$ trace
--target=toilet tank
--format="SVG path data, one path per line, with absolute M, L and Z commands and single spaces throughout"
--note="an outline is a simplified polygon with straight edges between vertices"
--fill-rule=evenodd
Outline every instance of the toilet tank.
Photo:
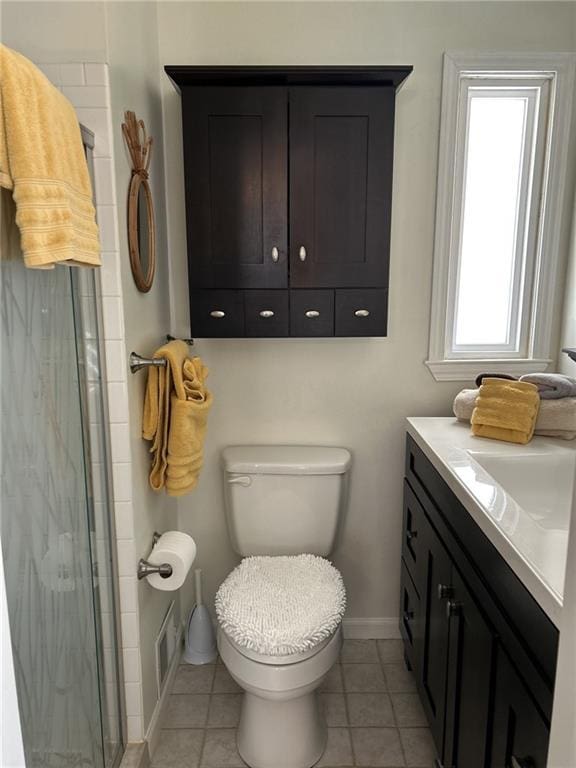
M 222 453 L 227 523 L 233 548 L 239 555 L 284 555 L 308 553 L 325 556 L 332 551 L 344 505 L 347 474 L 352 458 L 348 450 L 336 447 L 292 446 L 235 446 L 225 448 Z

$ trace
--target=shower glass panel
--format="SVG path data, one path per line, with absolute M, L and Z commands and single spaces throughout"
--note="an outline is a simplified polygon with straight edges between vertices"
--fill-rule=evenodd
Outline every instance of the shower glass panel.
M 1 296 L 0 363 L 1 407 L 1 534 L 13 654 L 27 768 L 115 768 L 120 762 L 123 744 L 115 584 L 112 559 L 111 498 L 98 326 L 97 283 L 94 270 L 59 267 L 48 271 L 26 270 L 20 258 L 7 259 L 5 253 L 0 263 Z

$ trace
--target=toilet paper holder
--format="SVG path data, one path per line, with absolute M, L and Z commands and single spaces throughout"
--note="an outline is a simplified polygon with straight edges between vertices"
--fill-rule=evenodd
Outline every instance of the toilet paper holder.
M 173 572 L 172 566 L 167 563 L 160 564 L 158 565 L 149 563 L 148 561 L 143 558 L 139 559 L 137 569 L 137 578 L 140 580 L 152 574 L 159 574 L 161 578 L 169 578 Z M 154 532 L 152 540 L 152 548 L 156 545 L 161 535 L 159 532 Z

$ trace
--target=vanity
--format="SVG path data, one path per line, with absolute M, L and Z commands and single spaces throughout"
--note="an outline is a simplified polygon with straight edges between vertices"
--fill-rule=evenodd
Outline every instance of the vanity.
M 411 418 L 407 427 L 402 546 L 400 625 L 407 664 L 413 671 L 438 752 L 437 768 L 546 768 L 573 484 L 576 461 L 576 446 L 559 440 L 535 438 L 527 447 L 472 437 L 469 426 L 448 418 Z

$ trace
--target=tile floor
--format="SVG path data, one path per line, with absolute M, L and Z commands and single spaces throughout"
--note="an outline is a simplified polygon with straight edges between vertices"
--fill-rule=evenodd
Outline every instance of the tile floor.
M 411 675 L 404 666 L 401 640 L 346 640 L 340 661 L 329 674 L 319 690 L 320 701 L 329 727 L 328 743 L 325 753 L 317 764 L 318 768 L 339 768 L 347 766 L 359 766 L 369 768 L 432 768 L 435 756 L 433 744 Z M 241 691 L 219 661 L 216 665 L 200 667 L 185 665 L 179 667 L 164 715 L 159 745 L 152 759 L 152 768 L 241 768 L 245 765 L 239 756 L 236 747 L 236 729 L 240 713 Z

